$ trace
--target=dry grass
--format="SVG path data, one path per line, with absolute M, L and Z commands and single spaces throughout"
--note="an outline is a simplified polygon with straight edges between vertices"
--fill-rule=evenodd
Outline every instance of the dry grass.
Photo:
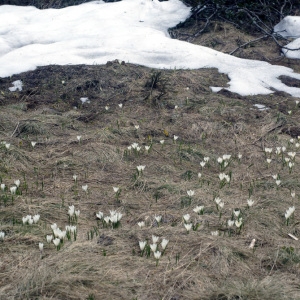
M 158 70 L 150 70 L 143 67 L 113 62 L 103 66 L 52 66 L 1 80 L 0 87 L 2 92 L 1 109 L 0 140 L 12 144 L 8 151 L 3 144 L 0 148 L 0 179 L 9 189 L 16 179 L 20 179 L 22 195 L 16 195 L 12 203 L 9 191 L 0 191 L 0 229 L 7 235 L 0 243 L 0 299 L 197 299 L 224 300 L 299 299 L 299 242 L 288 237 L 290 232 L 299 238 L 299 148 L 290 143 L 289 127 L 299 128 L 299 107 L 295 107 L 295 99 L 280 93 L 268 96 L 241 97 L 227 92 L 211 94 L 209 85 L 226 85 L 227 79 L 214 70 L 162 71 L 161 80 L 153 90 L 145 85 Z M 68 224 L 67 212 L 69 204 L 80 210 L 77 241 L 65 241 L 59 252 L 52 244 L 46 244 L 46 235 L 51 233 L 50 225 L 56 223 L 61 228 Z M 168 246 L 157 267 L 152 253 L 150 258 L 142 257 L 138 241 L 145 240 L 151 241 L 152 234 L 169 240 Z M 106 215 L 114 209 L 122 213 L 121 228 L 104 228 L 95 215 L 100 211 Z M 232 182 L 220 189 L 218 157 L 231 153 L 232 159 L 225 172 L 232 172 Z M 280 146 L 286 146 L 288 151 L 298 151 L 292 173 L 273 152 Z M 243 225 L 241 232 L 234 226 L 230 235 L 226 224 L 234 209 L 241 209 Z M 26 84 L 24 92 L 8 93 L 7 89 L 14 78 L 23 80 Z M 185 232 L 182 216 L 189 212 L 192 222 L 199 225 L 197 231 Z M 41 214 L 39 223 L 31 226 L 22 224 L 22 216 Z M 284 212 L 294 204 L 297 210 L 288 227 L 285 223 Z M 136 141 L 142 148 L 140 155 L 129 153 L 127 147 Z M 225 202 L 221 218 L 214 202 L 217 195 Z M 273 147 L 272 162 L 268 168 L 264 151 L 266 147 Z M 204 205 L 204 215 L 198 216 L 192 209 L 197 205 Z M 252 106 L 257 102 L 271 108 L 262 112 Z M 146 165 L 142 177 L 136 177 L 137 165 Z M 112 186 L 121 187 L 120 199 L 116 201 Z M 281 184 L 277 189 L 273 174 L 280 174 Z M 91 100 L 90 104 L 82 105 L 79 99 L 85 96 Z M 209 163 L 202 169 L 200 163 L 206 156 L 210 157 Z M 251 196 L 254 201 L 254 206 L 247 210 L 247 199 Z M 187 196 L 187 189 L 196 191 L 190 202 Z M 255 251 L 248 248 L 252 239 L 256 239 Z M 162 215 L 162 221 L 158 227 L 154 215 Z M 146 228 L 140 229 L 136 224 L 141 221 L 146 221 Z M 45 243 L 42 255 L 37 247 L 39 242 Z M 146 153 L 144 146 L 153 144 L 150 152 Z M 80 187 L 88 184 L 88 194 Z M 79 176 L 76 184 L 72 178 L 74 174 Z M 290 190 L 295 190 L 296 198 L 291 197 Z M 217 230 L 220 236 L 212 236 L 211 232 Z M 173 135 L 179 135 L 178 141 L 174 142 Z M 36 147 L 32 148 L 31 141 L 37 141 Z M 242 153 L 241 161 L 236 157 Z

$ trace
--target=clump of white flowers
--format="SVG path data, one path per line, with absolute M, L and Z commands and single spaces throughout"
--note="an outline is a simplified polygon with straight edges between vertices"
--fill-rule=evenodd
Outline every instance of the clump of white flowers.
M 69 224 L 72 224 L 77 223 L 78 219 L 78 217 L 80 214 L 80 210 L 75 210 L 75 209 L 74 205 L 70 205 L 72 206 L 69 206 L 68 212 Z
M 225 185 L 230 183 L 231 179 L 231 172 L 230 175 L 228 175 L 224 173 L 220 173 L 219 175 L 220 183 L 220 189 L 224 187 Z
M 140 165 L 136 167 L 138 175 L 139 176 L 141 176 L 142 175 L 145 168 L 145 165 Z
M 224 171 L 225 170 L 228 165 L 229 167 L 229 165 L 231 161 L 231 155 L 227 154 L 225 154 L 221 157 L 218 157 L 217 161 L 220 167 L 221 171 Z
M 159 243 L 158 245 L 159 238 L 158 236 L 152 235 L 152 244 L 147 242 L 148 241 L 139 241 L 139 245 L 141 252 L 141 256 L 146 255 L 146 257 L 150 257 L 152 251 L 154 257 L 156 260 L 156 265 L 158 265 L 158 262 L 161 257 L 162 256 L 163 256 L 166 250 L 169 240 L 163 238 L 160 244 Z M 159 250 L 159 244 L 160 246 L 161 250 Z
M 33 216 L 29 215 L 26 215 L 28 216 L 22 218 L 22 221 L 24 225 L 26 224 L 30 225 L 38 223 L 39 219 L 40 219 L 40 215 L 38 214 L 37 214 Z
M 199 215 L 203 215 L 204 213 L 204 206 L 197 206 L 192 210 L 195 212 Z
M 73 233 L 74 242 L 75 240 L 76 242 L 77 234 L 77 227 L 74 225 L 66 225 L 65 227 L 66 235 L 68 240 L 71 240 L 72 236 Z
M 115 229 L 121 226 L 121 222 L 120 222 L 122 218 L 123 214 L 114 210 L 111 210 L 109 216 L 103 217 L 103 213 L 101 212 L 95 215 L 101 220 L 102 220 L 103 225 L 107 227 L 107 226 L 111 225 L 112 228 Z
M 143 221 L 139 222 L 136 224 L 141 228 L 145 227 L 145 222 Z

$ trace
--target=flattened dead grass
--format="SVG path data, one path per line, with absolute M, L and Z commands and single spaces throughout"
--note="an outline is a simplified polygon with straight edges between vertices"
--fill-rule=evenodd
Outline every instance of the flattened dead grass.
M 0 88 L 4 93 L 1 116 L 0 140 L 12 144 L 8 151 L 3 144 L 0 148 L 0 181 L 10 188 L 16 179 L 21 179 L 21 195 L 14 195 L 13 203 L 9 191 L 0 193 L 0 229 L 7 235 L 0 243 L 0 299 L 236 299 L 299 299 L 300 294 L 298 282 L 300 257 L 298 242 L 288 237 L 289 232 L 299 238 L 298 206 L 300 186 L 298 149 L 283 128 L 290 126 L 299 127 L 299 107 L 295 107 L 295 99 L 285 95 L 241 97 L 230 93 L 211 94 L 209 85 L 222 85 L 227 80 L 213 70 L 162 71 L 167 84 L 152 91 L 144 85 L 157 70 L 112 62 L 104 66 L 51 66 L 20 75 L 21 79 L 28 78 L 25 89 L 32 90 L 31 82 L 35 77 L 43 84 L 37 87 L 39 94 L 24 92 L 9 94 L 7 88 L 11 79 L 3 79 Z M 68 223 L 67 213 L 69 204 L 80 210 L 77 241 L 66 241 L 58 252 L 53 244 L 46 244 L 46 235 L 51 234 L 50 224 L 56 223 L 62 230 Z M 168 239 L 169 244 L 157 267 L 154 257 L 141 257 L 138 241 L 146 240 L 150 243 L 153 235 Z M 107 217 L 112 209 L 123 213 L 119 229 L 104 228 L 95 215 L 100 211 Z M 231 153 L 230 165 L 224 171 L 232 174 L 231 184 L 220 188 L 218 156 Z M 295 165 L 291 173 L 282 163 L 282 157 L 274 155 L 275 147 L 286 146 L 288 151 L 297 151 Z M 240 232 L 236 227 L 228 230 L 227 223 L 235 209 L 241 209 L 243 226 Z M 22 216 L 41 214 L 40 223 L 31 226 L 22 224 Z M 187 234 L 182 216 L 188 213 L 198 229 Z M 284 212 L 294 204 L 296 211 L 290 225 L 285 225 Z M 268 168 L 264 147 L 273 147 L 272 162 Z M 213 199 L 218 195 L 225 203 L 221 216 Z M 204 205 L 204 215 L 198 216 L 192 209 L 198 205 Z M 127 147 L 137 142 L 141 148 L 139 155 Z M 92 102 L 87 105 L 79 105 L 81 96 L 88 96 Z M 146 166 L 142 176 L 137 176 L 136 168 L 139 164 Z M 254 103 L 261 103 L 271 108 L 267 110 L 257 110 Z M 277 188 L 273 174 L 280 174 L 281 184 Z M 113 186 L 122 190 L 118 201 L 115 196 Z M 203 169 L 199 164 L 205 157 L 211 158 Z M 247 209 L 247 200 L 250 196 L 254 201 L 253 207 Z M 145 220 L 146 228 L 140 229 L 136 223 Z M 249 248 L 252 239 L 256 239 L 255 251 Z M 38 249 L 38 242 L 44 242 L 43 254 Z M 194 190 L 195 194 L 190 200 L 186 190 Z M 159 215 L 163 216 L 160 225 L 153 218 Z M 81 187 L 87 184 L 89 189 L 86 194 Z M 211 232 L 217 230 L 220 236 L 212 236 Z M 153 145 L 148 154 L 145 145 Z M 294 190 L 297 194 L 294 199 L 289 192 Z M 31 141 L 37 141 L 35 148 L 31 147 Z M 69 81 L 61 83 L 71 73 Z M 72 178 L 75 173 L 78 177 L 77 182 Z M 174 135 L 180 136 L 175 142 Z

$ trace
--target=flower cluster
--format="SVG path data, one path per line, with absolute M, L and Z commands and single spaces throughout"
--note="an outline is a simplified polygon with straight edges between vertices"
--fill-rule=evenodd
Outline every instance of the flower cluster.
M 28 216 L 22 218 L 22 220 L 23 224 L 27 224 L 30 225 L 35 224 L 39 221 L 40 217 L 40 216 L 41 215 L 37 214 L 33 216 L 30 215 L 26 215 Z
M 123 215 L 122 214 L 122 213 L 112 210 L 111 212 L 110 210 L 110 215 L 105 217 L 104 218 L 104 214 L 100 211 L 96 214 L 96 217 L 100 220 L 102 221 L 103 226 L 107 226 L 111 225 L 113 229 L 114 229 L 118 228 L 121 224 L 120 221 Z
M 139 241 L 139 245 L 141 252 L 141 256 L 143 256 L 145 252 L 146 257 L 150 257 L 151 253 L 152 250 L 153 254 L 153 255 L 156 260 L 156 265 L 157 265 L 159 260 L 164 253 L 169 242 L 170 241 L 164 238 L 163 238 L 160 244 L 161 248 L 161 251 L 158 250 L 158 245 L 159 237 L 152 235 L 152 244 L 148 243 L 146 242 L 148 241 Z

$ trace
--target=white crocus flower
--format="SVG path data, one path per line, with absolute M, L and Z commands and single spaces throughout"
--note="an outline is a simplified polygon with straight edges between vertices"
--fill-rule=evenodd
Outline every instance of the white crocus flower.
M 229 227 L 232 227 L 234 225 L 235 221 L 233 220 L 228 220 L 227 224 L 228 224 Z
M 52 231 L 53 231 L 58 228 L 56 223 L 52 224 L 51 227 Z
M 242 218 L 240 218 L 240 219 L 235 221 L 235 223 L 236 227 L 240 228 L 242 224 Z
M 255 202 L 251 199 L 249 199 L 248 198 L 247 203 L 250 208 L 254 203 Z
M 76 183 L 77 181 L 78 176 L 77 175 L 73 175 L 73 179 Z
M 205 206 L 197 206 L 192 210 L 195 212 L 198 214 L 199 214 L 203 211 L 204 207 Z
M 236 217 L 239 217 L 240 213 L 240 210 L 234 210 L 233 212 Z
M 1 190 L 4 191 L 6 186 L 5 185 L 3 182 L 1 185 Z
M 195 196 L 194 195 L 195 192 L 192 190 L 188 190 L 187 193 L 189 197 Z
M 60 239 L 59 238 L 55 238 L 53 241 L 54 245 L 57 247 L 60 243 Z
M 75 209 L 74 205 L 71 205 L 70 207 L 69 205 L 68 214 L 71 218 L 75 213 Z
M 100 210 L 99 213 L 96 214 L 96 217 L 100 219 L 104 218 L 103 217 L 103 214 Z
M 105 110 L 108 111 L 109 110 L 109 106 L 105 106 Z
M 275 153 L 278 155 L 282 154 L 281 153 L 281 147 L 276 147 L 276 149 Z
M 276 175 L 272 175 L 272 177 L 275 181 L 276 180 L 278 179 L 278 174 L 274 174 Z
M 174 135 L 174 140 L 175 142 L 178 138 L 178 136 Z
M 113 187 L 114 192 L 117 193 L 119 191 L 119 187 Z
M 164 140 L 160 140 L 160 143 L 163 145 L 165 141 Z
M 185 227 L 188 233 L 191 229 L 192 227 L 192 226 L 191 222 L 190 224 L 184 224 Z
M 51 243 L 52 239 L 53 239 L 53 235 L 47 235 L 46 237 L 47 243 Z
M 140 228 L 143 228 L 145 226 L 145 222 L 143 221 L 137 223 Z
M 229 160 L 231 157 L 231 155 L 224 154 L 223 156 L 223 160 Z
M 145 247 L 147 242 L 145 241 L 139 241 L 139 246 L 141 250 L 142 251 L 143 251 Z
M 155 214 L 155 221 L 156 219 L 157 223 L 160 223 L 162 218 L 162 216 L 156 216 Z
M 212 231 L 211 234 L 213 236 L 218 236 L 219 235 L 219 231 L 218 230 L 216 231 Z
M 121 103 L 117 105 L 120 107 L 118 108 L 122 108 L 123 106 L 123 104 Z
M 293 160 L 295 158 L 296 152 L 289 152 L 287 153 Z
M 277 180 L 275 181 L 277 186 L 279 186 L 281 184 L 281 180 Z
M 250 249 L 254 249 L 256 240 L 254 239 L 253 238 L 249 246 Z
M 33 216 L 33 221 L 35 224 L 39 221 L 40 217 L 40 216 L 41 215 L 37 214 Z
M 291 197 L 294 198 L 295 196 L 295 191 L 292 191 L 291 193 Z
M 83 185 L 82 188 L 84 192 L 87 192 L 88 188 L 88 185 Z
M 285 216 L 286 219 L 289 219 L 294 212 L 295 211 L 295 207 L 294 206 L 292 207 L 288 207 L 290 208 L 286 211 Z
M 159 239 L 159 237 L 154 235 L 152 235 L 152 240 L 154 244 L 158 244 L 157 243 Z
M 242 158 L 242 154 L 239 153 L 238 155 L 238 159 L 241 159 Z
M 139 125 L 136 125 L 134 126 L 137 131 L 139 129 Z
M 10 190 L 11 194 L 16 194 L 17 187 L 15 186 L 11 187 Z
M 201 161 L 200 164 L 201 167 L 203 168 L 206 164 L 206 162 L 205 161 Z
M 110 222 L 110 218 L 111 217 L 107 216 L 105 218 L 104 216 L 104 221 L 108 224 Z
M 184 221 L 187 222 L 190 220 L 190 216 L 191 215 L 187 214 L 183 216 Z
M 160 251 L 156 251 L 155 253 L 154 251 L 154 255 L 155 259 L 158 259 L 156 260 L 160 259 L 161 255 L 161 252 Z
M 225 178 L 226 174 L 224 173 L 220 173 L 219 176 L 220 181 L 223 181 Z
M 157 249 L 157 244 L 153 243 L 154 244 L 150 244 L 150 247 L 153 252 L 155 252 Z
M 221 202 L 217 205 L 221 208 L 225 207 L 224 206 L 224 202 Z
M 202 159 L 206 162 L 207 162 L 211 159 L 209 157 L 205 157 Z
M 110 217 L 110 221 L 113 223 L 117 223 L 118 221 L 118 216 L 116 213 L 115 215 L 111 215 Z
M 148 153 L 150 149 L 150 146 L 145 146 L 145 149 Z
M 218 196 L 217 198 L 216 196 L 215 201 L 219 206 L 219 203 L 221 203 L 221 200 Z
M 76 210 L 78 211 L 75 211 L 75 216 L 78 217 L 79 217 L 80 213 L 80 210 Z
M 202 174 L 201 173 L 197 173 L 199 174 L 197 175 L 199 179 L 201 178 Z
M 20 185 L 20 180 L 15 180 L 14 183 L 18 188 Z
M 5 236 L 5 232 L 1 231 L 0 232 L 0 240 L 3 240 Z
M 22 217 L 22 221 L 24 225 L 25 224 L 28 222 L 28 217 L 27 219 L 28 216 L 24 217 Z
M 218 163 L 221 164 L 222 164 L 223 160 L 223 158 L 219 157 L 217 160 Z
M 80 143 L 80 141 L 82 137 L 81 136 L 77 136 L 77 139 Z
M 266 160 L 268 164 L 270 164 L 272 160 L 272 159 L 267 158 L 269 159 Z
M 42 253 L 44 245 L 43 243 L 39 243 L 39 249 Z
M 164 251 L 169 242 L 169 240 L 165 239 L 163 239 L 161 243 L 161 246 Z
M 140 165 L 136 167 L 138 168 L 137 169 L 139 172 L 144 171 L 145 167 L 144 165 Z
M 272 150 L 274 149 L 270 148 L 265 148 L 264 152 L 265 151 L 267 153 L 272 153 Z
M 31 141 L 31 146 L 34 148 L 37 142 L 33 141 Z

